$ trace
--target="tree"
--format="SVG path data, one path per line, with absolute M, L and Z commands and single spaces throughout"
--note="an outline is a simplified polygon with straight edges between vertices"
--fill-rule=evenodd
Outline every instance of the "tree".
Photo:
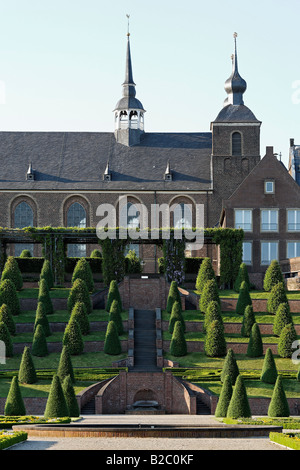
M 21 290 L 23 286 L 23 280 L 22 275 L 17 262 L 15 258 L 13 256 L 9 256 L 6 261 L 4 267 L 1 278 L 1 282 L 7 279 L 11 280 L 14 284 L 17 291 Z
M 259 326 L 257 323 L 254 323 L 251 330 L 248 346 L 246 355 L 249 357 L 259 357 L 263 355 L 263 346 L 262 339 Z
M 241 330 L 241 336 L 246 337 L 250 337 L 251 331 L 252 328 L 255 322 L 256 322 L 255 317 L 253 310 L 253 306 L 251 305 L 247 305 L 244 312 Z
M 30 351 L 29 347 L 25 346 L 23 352 L 19 369 L 18 375 L 18 379 L 20 383 L 31 384 L 36 383 L 37 379 L 36 372 L 32 357 Z
M 21 312 L 20 303 L 14 283 L 9 279 L 6 279 L 0 282 L 0 303 L 3 304 L 3 303 L 7 305 L 12 315 L 19 315 Z
M 267 305 L 267 312 L 275 315 L 278 308 L 281 303 L 288 303 L 288 301 L 284 285 L 281 281 L 272 287 L 272 288 L 268 298 Z
M 167 304 L 166 309 L 168 313 L 171 313 L 174 302 L 177 301 L 181 304 L 181 300 L 180 293 L 178 287 L 178 285 L 176 281 L 172 281 L 170 285 L 170 287 L 167 300 Z
M 202 293 L 205 284 L 208 280 L 215 279 L 215 274 L 212 265 L 211 260 L 209 257 L 205 257 L 201 263 L 196 280 L 196 286 L 195 284 L 196 290 L 200 293 Z
M 43 357 L 47 355 L 48 355 L 48 348 L 47 344 L 46 337 L 43 326 L 40 324 L 38 324 L 35 329 L 33 338 L 32 347 L 32 355 L 39 357 Z
M 68 297 L 67 304 L 68 310 L 70 315 L 77 301 L 78 302 L 83 302 L 86 308 L 86 313 L 89 314 L 92 312 L 92 304 L 89 292 L 86 283 L 81 279 L 79 278 L 75 280 Z
M 20 255 L 20 258 L 31 258 L 32 256 L 30 250 L 26 249 L 22 250 L 22 251 Z
M 208 305 L 206 313 L 204 317 L 203 327 L 203 331 L 206 332 L 208 328 L 209 325 L 215 320 L 219 321 L 222 326 L 223 322 L 221 313 L 221 309 L 219 303 L 215 301 L 211 301 Z
M 241 284 L 241 285 L 236 306 L 236 313 L 239 314 L 244 315 L 245 309 L 248 305 L 252 305 L 252 302 L 251 297 L 249 293 L 248 287 L 245 281 L 244 280 Z
M 176 300 L 173 304 L 173 305 L 169 322 L 168 332 L 172 334 L 174 329 L 174 324 L 175 326 L 176 321 L 180 321 L 182 324 L 183 331 L 185 332 L 185 322 L 182 314 L 181 303 L 180 303 L 177 301 Z
M 63 337 L 63 345 L 67 347 L 70 355 L 79 355 L 83 353 L 84 348 L 84 344 L 80 327 L 78 323 L 74 318 L 70 318 L 70 319 L 65 329 Z
M 109 321 L 107 327 L 105 338 L 104 347 L 104 351 L 106 354 L 113 355 L 117 355 L 121 354 L 121 344 L 119 338 L 118 331 L 114 321 Z
M 275 362 L 271 348 L 267 348 L 265 356 L 263 366 L 260 378 L 262 382 L 266 383 L 275 384 L 278 375 L 276 366 Z
M 117 328 L 118 334 L 119 336 L 123 334 L 124 332 L 123 324 L 121 314 L 119 302 L 117 300 L 113 300 L 113 302 L 112 302 L 109 314 L 109 321 L 114 321 L 115 324 Z
M 52 301 L 50 296 L 47 282 L 45 278 L 41 278 L 39 282 L 38 302 L 42 302 L 44 304 L 45 314 L 48 315 L 53 314 L 53 308 Z
M 72 310 L 70 319 L 75 319 L 78 323 L 80 327 L 82 335 L 84 336 L 89 334 L 90 332 L 90 325 L 88 316 L 86 310 L 85 304 L 82 302 L 76 302 Z
M 181 321 L 177 321 L 174 326 L 174 328 L 170 345 L 170 351 L 171 355 L 179 357 L 184 356 L 187 354 L 187 347 Z
M 127 271 L 129 274 L 134 273 L 141 273 L 143 268 L 142 269 L 141 259 L 139 258 L 134 250 L 129 250 L 128 254 L 126 255 L 125 260 L 127 267 Z
M 223 323 L 215 319 L 208 327 L 206 335 L 204 344 L 205 354 L 209 357 L 219 357 L 226 356 L 226 343 L 224 333 Z
M 54 285 L 54 281 L 53 276 L 51 265 L 49 260 L 45 259 L 43 263 L 42 269 L 40 275 L 40 280 L 43 279 L 45 279 L 49 290 L 51 290 L 52 289 Z
M 226 375 L 224 380 L 219 398 L 215 412 L 215 417 L 226 417 L 228 408 L 231 398 L 233 390 L 231 380 L 229 375 Z
M 281 376 L 279 375 L 277 378 L 270 403 L 268 409 L 268 417 L 290 417 L 290 412 L 283 385 Z
M 234 290 L 239 293 L 242 282 L 244 282 L 247 284 L 248 290 L 249 292 L 250 290 L 250 282 L 249 278 L 248 271 L 247 267 L 245 263 L 241 263 L 241 265 L 240 265 L 237 277 L 234 283 Z
M 226 375 L 229 375 L 231 380 L 232 385 L 234 385 L 239 374 L 239 369 L 236 360 L 234 352 L 230 347 L 227 352 L 223 366 L 220 377 L 221 382 L 224 383 L 224 382 Z
M 110 285 L 107 298 L 106 309 L 109 313 L 113 300 L 117 300 L 120 306 L 120 311 L 122 311 L 123 310 L 121 297 L 120 294 L 118 287 L 118 284 L 116 280 L 112 280 L 110 283 Z
M 79 417 L 80 413 L 79 407 L 78 404 L 73 386 L 70 376 L 66 376 L 64 380 L 63 379 L 62 387 L 68 408 L 70 417 Z
M 84 258 L 80 258 L 77 262 L 73 272 L 72 279 L 72 285 L 73 285 L 76 279 L 82 279 L 86 284 L 87 288 L 89 292 L 93 292 L 94 290 L 94 282 L 92 273 L 90 265 L 88 261 Z
M 65 396 L 63 391 L 59 377 L 55 374 L 53 377 L 48 397 L 44 414 L 44 418 L 48 418 L 69 417 L 69 411 Z
M 4 415 L 7 416 L 22 416 L 26 415 L 26 411 L 23 399 L 21 393 L 17 377 L 15 375 L 12 379 L 10 387 L 5 404 Z
M 16 326 L 13 317 L 9 308 L 6 304 L 2 304 L 0 308 L 0 322 L 4 322 L 6 325 L 11 335 L 14 336 L 16 332 Z
M 263 285 L 265 291 L 270 292 L 273 286 L 280 282 L 281 283 L 285 282 L 284 281 L 281 269 L 279 264 L 277 260 L 272 260 L 270 264 L 265 273 L 263 284 Z
M 279 336 L 280 336 L 282 329 L 287 325 L 291 323 L 293 323 L 292 316 L 290 312 L 290 308 L 288 303 L 281 303 L 278 307 L 276 311 L 276 312 L 273 325 L 273 331 L 274 335 Z
M 236 380 L 231 399 L 228 407 L 227 414 L 227 418 L 247 418 L 251 417 L 251 412 L 250 408 L 247 394 L 243 379 L 241 375 L 239 375 Z
M 203 291 L 200 297 L 199 308 L 201 312 L 206 313 L 208 305 L 210 302 L 215 301 L 220 305 L 220 301 L 218 288 L 217 283 L 215 279 L 211 279 L 206 282 L 204 286 Z
M 38 300 L 36 313 L 35 317 L 34 330 L 34 333 L 38 325 L 42 325 L 44 331 L 44 335 L 47 337 L 51 335 L 51 331 L 48 319 L 47 317 L 45 303 Z
M 290 323 L 283 328 L 280 335 L 278 343 L 278 354 L 280 357 L 287 358 L 291 357 L 294 350 L 292 346 L 295 340 L 296 341 L 297 340 L 297 336 L 293 323 Z
M 102 255 L 100 250 L 98 249 L 94 249 L 92 252 L 90 257 L 93 258 L 102 258 Z
M 9 331 L 5 323 L 4 322 L 0 322 L 0 340 L 1 342 L 2 340 L 5 345 L 5 356 L 8 357 L 12 357 L 13 355 L 13 345 Z
M 62 382 L 64 381 L 65 377 L 70 376 L 72 383 L 75 383 L 74 373 L 70 354 L 68 348 L 64 345 L 61 353 L 58 367 L 57 372 L 57 374 L 61 381 Z

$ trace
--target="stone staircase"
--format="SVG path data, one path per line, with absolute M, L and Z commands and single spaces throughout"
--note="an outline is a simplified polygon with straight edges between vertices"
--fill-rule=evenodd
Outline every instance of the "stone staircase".
M 95 396 L 83 406 L 80 412 L 80 414 L 84 415 L 88 415 L 95 414 Z
M 156 336 L 156 315 L 155 310 L 140 310 L 136 309 L 134 312 L 134 367 L 130 369 L 133 371 L 143 371 L 148 372 L 157 371 L 161 370 L 157 366 Z

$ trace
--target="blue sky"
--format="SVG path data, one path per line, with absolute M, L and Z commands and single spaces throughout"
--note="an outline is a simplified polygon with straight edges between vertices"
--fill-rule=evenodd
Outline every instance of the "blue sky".
M 126 13 L 130 14 L 131 45 L 134 79 L 137 86 L 137 96 L 146 108 L 145 129 L 149 132 L 189 132 L 210 131 L 210 124 L 221 109 L 225 98 L 224 83 L 231 73 L 231 55 L 233 51 L 233 32 L 238 32 L 239 70 L 248 87 L 244 97 L 245 103 L 262 122 L 261 137 L 261 154 L 264 155 L 266 146 L 273 146 L 276 153 L 282 152 L 282 159 L 287 164 L 290 136 L 300 145 L 300 71 L 299 52 L 300 40 L 297 23 L 300 13 L 300 0 L 255 0 L 244 2 L 215 0 L 211 2 L 199 0 L 116 0 L 112 1 L 94 0 L 0 0 L 0 130 L 67 131 L 113 131 L 113 109 L 121 94 L 124 75 L 127 25 Z

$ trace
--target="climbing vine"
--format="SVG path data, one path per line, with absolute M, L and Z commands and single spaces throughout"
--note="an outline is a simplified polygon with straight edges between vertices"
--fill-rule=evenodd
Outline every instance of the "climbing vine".
M 164 266 L 164 270 L 166 278 L 168 282 L 176 281 L 178 285 L 183 285 L 185 278 L 185 240 L 181 239 L 175 239 L 172 231 L 169 239 L 163 241 Z
M 104 283 L 108 286 L 112 280 L 116 280 L 119 282 L 124 279 L 125 271 L 125 257 L 124 253 L 127 240 L 121 240 L 107 238 L 103 240 L 98 240 L 102 248 L 102 269 L 103 279 Z

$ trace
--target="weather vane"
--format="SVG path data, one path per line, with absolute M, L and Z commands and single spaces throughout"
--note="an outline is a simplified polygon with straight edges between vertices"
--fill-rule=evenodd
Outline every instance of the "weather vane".
M 128 14 L 126 14 L 126 16 L 128 20 L 128 29 L 127 36 L 130 36 L 129 29 L 129 21 L 130 15 Z

